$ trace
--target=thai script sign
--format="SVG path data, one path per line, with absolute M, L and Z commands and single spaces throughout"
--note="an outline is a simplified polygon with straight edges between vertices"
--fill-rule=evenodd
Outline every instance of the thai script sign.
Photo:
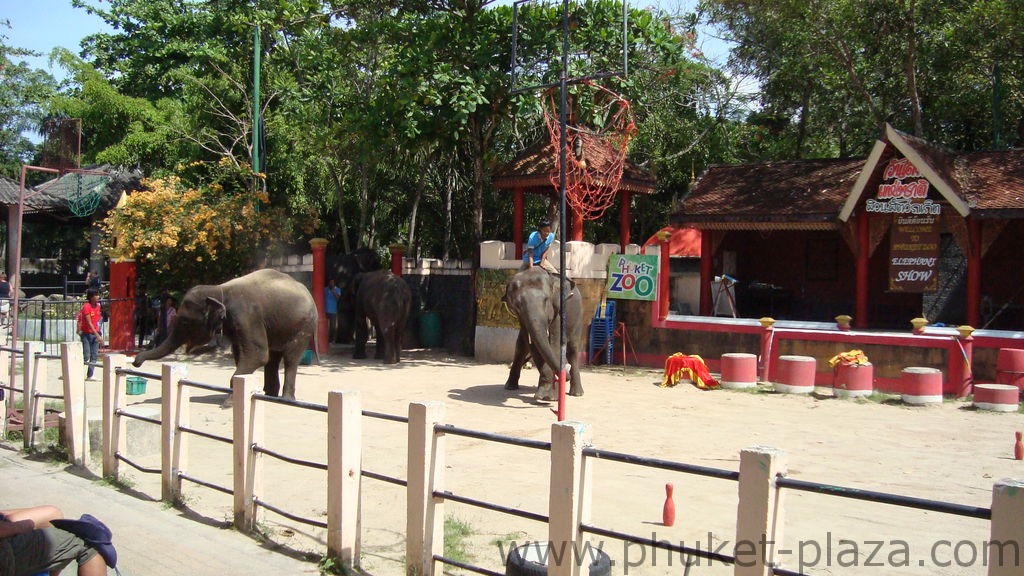
M 658 269 L 658 255 L 637 255 L 613 254 L 609 256 L 608 267 L 608 279 L 606 289 L 606 295 L 610 298 L 652 301 L 656 299 L 656 292 Z
M 915 165 L 905 158 L 893 158 L 887 165 L 883 174 L 883 181 L 878 187 L 876 197 L 866 201 L 866 212 L 923 215 L 939 215 L 942 207 L 928 198 L 930 183 L 921 174 Z
M 923 216 L 895 216 L 890 235 L 889 290 L 900 292 L 918 292 L 936 291 L 938 284 L 939 236 L 937 228 L 938 216 L 925 215 Z

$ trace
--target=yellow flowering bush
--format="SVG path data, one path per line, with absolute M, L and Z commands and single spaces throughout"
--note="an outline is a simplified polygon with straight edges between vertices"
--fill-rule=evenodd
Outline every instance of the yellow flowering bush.
M 150 289 L 180 290 L 201 283 L 217 283 L 251 270 L 259 258 L 266 255 L 275 244 L 286 245 L 291 243 L 292 225 L 282 209 L 270 206 L 266 193 L 227 193 L 219 183 L 198 187 L 187 186 L 176 176 L 143 180 L 143 189 L 129 192 L 124 202 L 112 211 L 103 223 L 104 247 L 111 257 L 136 259 L 140 280 Z

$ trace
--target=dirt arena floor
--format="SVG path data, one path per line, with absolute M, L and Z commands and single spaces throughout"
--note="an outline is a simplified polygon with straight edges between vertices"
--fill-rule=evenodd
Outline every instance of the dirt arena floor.
M 1024 414 L 979 413 L 960 401 L 914 409 L 890 402 L 785 396 L 766 392 L 702 391 L 688 385 L 662 389 L 660 370 L 614 367 L 587 367 L 583 372 L 584 398 L 568 398 L 567 418 L 591 424 L 596 448 L 737 471 L 740 450 L 757 444 L 786 450 L 792 478 L 988 507 L 993 483 L 1004 477 L 1024 477 L 1024 463 L 1012 460 L 1014 430 L 1024 430 Z M 785 567 L 811 574 L 984 574 L 989 522 L 874 503 L 789 491 L 785 495 Z M 297 387 L 298 399 L 325 405 L 330 390 L 359 390 L 365 410 L 406 416 L 410 401 L 443 401 L 449 423 L 457 427 L 547 441 L 554 418 L 549 406 L 532 403 L 536 371 L 525 372 L 519 392 L 503 390 L 508 367 L 424 350 L 407 352 L 400 366 L 384 366 L 373 360 L 352 361 L 348 348 L 334 348 L 319 365 L 301 367 Z M 731 554 L 736 520 L 736 485 L 732 482 L 610 462 L 597 462 L 594 473 L 593 525 Z M 450 436 L 447 442 L 445 488 L 457 494 L 543 514 L 547 513 L 549 458 L 543 451 Z M 367 573 L 382 576 L 404 574 L 405 495 L 400 487 L 364 478 L 362 512 L 362 566 Z M 469 531 L 461 540 L 469 562 L 499 572 L 510 543 L 547 538 L 544 524 L 449 502 L 444 513 Z M 267 458 L 261 499 L 292 513 L 326 521 L 325 472 L 292 466 Z M 267 447 L 304 459 L 325 462 L 325 415 L 271 404 L 267 408 Z M 364 469 L 405 479 L 406 431 L 403 424 L 364 418 Z M 614 560 L 613 574 L 684 574 L 683 559 L 678 555 L 595 536 L 594 541 Z M 325 532 L 264 511 L 259 526 L 289 551 L 325 553 Z M 193 437 L 188 474 L 230 487 L 229 445 Z M 192 427 L 229 436 L 229 411 L 220 409 L 221 395 L 197 390 L 193 399 Z M 186 482 L 186 505 L 214 521 L 231 520 L 230 496 Z M 187 365 L 189 379 L 227 386 L 232 369 L 228 356 L 181 357 L 172 358 Z M 127 473 L 139 496 L 159 498 L 159 478 L 132 470 Z M 660 525 L 665 482 L 674 482 L 677 520 L 671 529 Z M 733 568 L 703 560 L 688 574 L 731 574 Z M 145 395 L 128 397 L 143 405 L 158 406 L 159 384 L 151 381 Z M 143 465 L 158 465 L 157 455 L 129 455 Z M 146 364 L 141 370 L 159 372 L 159 364 Z

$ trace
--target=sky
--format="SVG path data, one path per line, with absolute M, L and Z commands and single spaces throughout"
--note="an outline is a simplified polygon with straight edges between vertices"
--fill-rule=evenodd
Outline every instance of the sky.
M 58 78 L 64 78 L 64 72 L 58 68 L 50 69 L 47 54 L 54 48 L 59 46 L 64 47 L 76 53 L 80 51 L 79 41 L 87 35 L 98 32 L 108 32 L 112 30 L 99 17 L 88 14 L 85 10 L 72 7 L 71 0 L 0 0 L 0 22 L 9 20 L 10 28 L 0 26 L 0 34 L 6 37 L 5 43 L 9 46 L 29 49 L 45 54 L 39 57 L 26 59 L 33 67 L 46 70 Z M 94 0 L 93 4 L 100 5 Z

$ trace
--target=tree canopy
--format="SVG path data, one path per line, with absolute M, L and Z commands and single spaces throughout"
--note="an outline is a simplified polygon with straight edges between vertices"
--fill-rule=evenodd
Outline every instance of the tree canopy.
M 111 217 L 106 226 L 151 263 L 151 273 L 159 277 L 169 263 L 188 260 L 190 276 L 211 280 L 243 271 L 271 241 L 303 247 L 308 236 L 326 236 L 338 250 L 406 243 L 412 256 L 472 258 L 482 238 L 511 239 L 510 199 L 496 194 L 489 183 L 492 172 L 544 135 L 540 91 L 512 91 L 512 44 L 515 31 L 517 87 L 556 82 L 561 74 L 561 2 L 520 4 L 513 29 L 513 6 L 488 0 L 260 0 L 205 2 L 182 0 L 68 0 L 104 19 L 114 31 L 86 37 L 78 54 L 60 50 L 52 55 L 70 74 L 61 87 L 49 75 L 17 63 L 18 49 L 0 41 L 0 166 L 8 175 L 36 152 L 24 133 L 48 118 L 83 118 L 83 161 L 143 169 L 151 187 Z M 1024 28 L 1013 0 L 819 0 L 703 0 L 695 13 L 627 6 L 629 75 L 605 73 L 622 71 L 622 4 L 614 0 L 571 1 L 569 77 L 591 76 L 631 101 L 638 128 L 628 159 L 657 176 L 657 193 L 634 200 L 632 234 L 643 238 L 662 226 L 695 177 L 711 163 L 865 155 L 885 122 L 955 149 L 970 150 L 1020 145 L 1024 137 Z M 712 29 L 731 50 L 728 62 L 718 66 L 698 49 Z M 615 241 L 617 216 L 587 224 L 587 241 Z M 214 241 L 204 227 L 235 229 L 237 223 L 254 235 Z M 527 218 L 554 214 L 544 198 L 530 198 Z M 227 254 L 217 242 L 240 242 L 259 248 Z M 571 102 L 586 102 L 585 84 L 570 85 Z M 149 227 L 130 221 L 128 214 L 162 221 Z M 254 89 L 254 61 L 260 61 L 259 98 Z M 210 215 L 209 221 L 184 223 L 191 213 Z M 261 138 L 254 142 L 254 118 L 259 112 Z M 263 160 L 252 167 L 254 147 Z

